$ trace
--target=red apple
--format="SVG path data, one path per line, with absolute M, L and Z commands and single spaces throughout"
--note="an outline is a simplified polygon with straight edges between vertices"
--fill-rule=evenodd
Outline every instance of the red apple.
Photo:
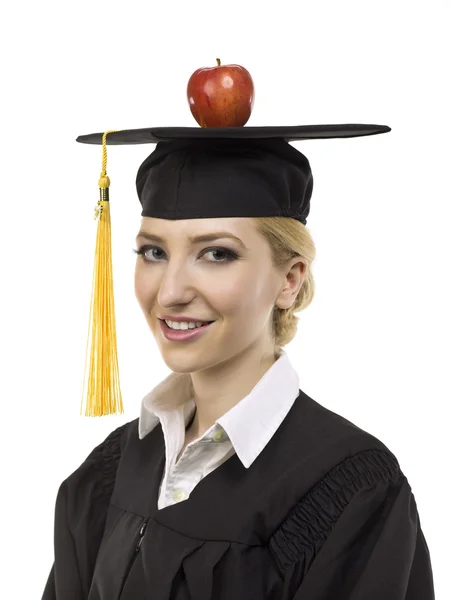
M 233 127 L 245 125 L 251 114 L 254 103 L 254 84 L 250 73 L 243 67 L 237 64 L 221 65 L 221 60 L 217 58 L 217 66 L 199 68 L 190 77 L 187 87 L 187 97 L 190 109 L 197 123 L 202 127 Z

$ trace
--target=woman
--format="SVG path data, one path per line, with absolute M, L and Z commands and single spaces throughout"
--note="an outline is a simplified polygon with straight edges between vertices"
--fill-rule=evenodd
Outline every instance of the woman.
M 315 290 L 311 268 L 316 250 L 306 224 L 313 184 L 309 160 L 286 141 L 311 137 L 344 137 L 387 132 L 388 127 L 356 125 L 286 128 L 238 128 L 240 132 L 192 129 L 194 137 L 185 138 L 186 127 L 116 133 L 115 144 L 162 140 L 139 168 L 136 181 L 143 219 L 136 240 L 135 294 L 171 374 L 143 399 L 140 417 L 114 430 L 61 485 L 56 503 L 55 559 L 42 600 L 188 600 L 339 600 L 429 600 L 434 598 L 431 563 L 412 490 L 394 455 L 380 440 L 312 399 L 299 386 L 299 378 L 283 347 L 295 337 L 297 323 L 294 313 L 310 305 Z M 101 136 L 94 134 L 77 140 L 101 144 Z

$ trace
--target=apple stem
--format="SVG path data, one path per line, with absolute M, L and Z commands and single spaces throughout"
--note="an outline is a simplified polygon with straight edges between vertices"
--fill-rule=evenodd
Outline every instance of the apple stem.
M 216 58 L 217 64 L 219 67 L 221 64 L 221 62 L 220 58 Z

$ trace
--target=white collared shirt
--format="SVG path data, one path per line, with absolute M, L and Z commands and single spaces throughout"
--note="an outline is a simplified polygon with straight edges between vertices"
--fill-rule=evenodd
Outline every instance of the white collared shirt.
M 253 388 L 250 393 L 216 421 L 201 437 L 189 443 L 177 463 L 176 460 L 185 442 L 185 430 L 195 411 L 195 405 L 190 374 L 181 374 L 173 372 L 161 382 L 148 394 L 142 400 L 139 422 L 139 439 L 143 438 L 160 422 L 164 434 L 166 455 L 165 468 L 159 491 L 158 508 L 160 509 L 188 498 L 194 487 L 207 475 L 236 453 L 244 466 L 248 469 L 268 443 L 288 413 L 299 394 L 299 377 L 285 350 L 281 349 L 279 358 L 275 362 L 265 373 Z

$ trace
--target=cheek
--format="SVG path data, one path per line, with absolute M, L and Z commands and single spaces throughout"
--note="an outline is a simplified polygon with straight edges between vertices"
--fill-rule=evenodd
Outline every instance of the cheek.
M 219 277 L 215 281 L 209 297 L 215 308 L 225 316 L 237 318 L 239 317 L 250 320 L 256 316 L 257 310 L 254 308 L 264 302 L 264 288 L 261 277 L 251 273 L 236 277 L 225 278 L 225 276 Z
M 148 307 L 149 302 L 151 298 L 155 293 L 153 289 L 154 283 L 150 277 L 144 275 L 140 269 L 136 268 L 134 276 L 134 287 L 135 295 L 141 307 Z

